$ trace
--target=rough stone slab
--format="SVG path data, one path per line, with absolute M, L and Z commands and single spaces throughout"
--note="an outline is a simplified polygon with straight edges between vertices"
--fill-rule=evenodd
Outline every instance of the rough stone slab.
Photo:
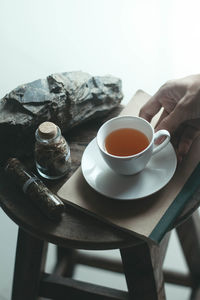
M 63 133 L 87 120 L 103 115 L 107 113 L 114 108 L 119 105 L 123 97 L 121 87 L 121 80 L 111 75 L 105 76 L 91 76 L 90 74 L 79 71 L 54 74 L 44 79 L 40 79 L 20 86 L 13 90 L 0 100 L 0 131 L 1 141 L 0 154 L 3 160 L 10 156 L 22 156 L 32 151 L 35 140 L 34 133 L 39 124 L 44 121 L 51 121 L 57 124 L 61 129 Z

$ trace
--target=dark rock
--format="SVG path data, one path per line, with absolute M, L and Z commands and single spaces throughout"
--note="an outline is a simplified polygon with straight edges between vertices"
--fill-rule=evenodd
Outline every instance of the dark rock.
M 63 133 L 87 120 L 106 114 L 120 103 L 123 97 L 121 89 L 121 80 L 112 76 L 92 76 L 86 73 L 77 71 L 78 72 L 68 72 L 50 75 L 45 79 L 41 79 L 19 86 L 0 100 L 0 131 L 1 141 L 0 154 L 3 159 L 13 155 L 20 157 L 33 151 L 33 145 L 35 140 L 34 133 L 39 124 L 44 121 L 51 121 L 58 125 Z

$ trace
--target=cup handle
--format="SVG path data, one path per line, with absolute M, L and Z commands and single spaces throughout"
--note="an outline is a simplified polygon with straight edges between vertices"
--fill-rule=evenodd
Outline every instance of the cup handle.
M 160 130 L 155 133 L 154 134 L 154 144 L 153 153 L 152 152 L 153 156 L 156 152 L 157 153 L 165 147 L 169 143 L 170 139 L 170 133 L 166 130 L 162 129 L 164 130 Z M 158 145 L 155 144 L 155 140 L 161 137 L 166 137 L 164 141 L 160 144 Z

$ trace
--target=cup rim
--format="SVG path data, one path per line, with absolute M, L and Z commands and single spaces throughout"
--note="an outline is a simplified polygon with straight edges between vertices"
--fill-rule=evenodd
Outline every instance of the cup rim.
M 116 158 L 119 159 L 128 159 L 136 157 L 138 158 L 151 147 L 154 139 L 153 140 L 154 133 L 154 129 L 150 123 L 146 120 L 143 118 L 136 116 L 129 115 L 125 115 L 123 116 L 119 116 L 112 118 L 108 120 L 104 123 L 102 124 L 97 133 L 96 138 L 97 144 L 100 150 L 105 154 L 110 157 Z M 126 156 L 119 156 L 111 154 L 105 150 L 104 149 L 99 142 L 99 136 L 100 130 L 110 122 L 116 120 L 114 119 L 119 119 L 121 118 L 130 118 L 139 119 L 141 120 L 145 123 L 151 128 L 152 132 L 152 137 L 151 141 L 150 141 L 148 146 L 143 150 L 142 151 L 132 155 Z M 124 128 L 128 128 L 126 127 L 121 127 Z

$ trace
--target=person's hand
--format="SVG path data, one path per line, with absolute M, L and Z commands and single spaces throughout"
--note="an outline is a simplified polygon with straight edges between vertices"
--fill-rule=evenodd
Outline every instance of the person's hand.
M 200 75 L 192 75 L 187 77 L 175 80 L 171 80 L 164 84 L 152 98 L 142 107 L 140 111 L 139 116 L 145 119 L 150 122 L 153 117 L 162 109 L 163 109 L 161 116 L 158 122 L 155 127 L 155 130 L 165 129 L 169 131 L 172 136 L 173 143 L 176 148 L 177 154 L 178 159 L 181 160 L 184 155 L 188 152 L 193 141 L 200 133 Z

